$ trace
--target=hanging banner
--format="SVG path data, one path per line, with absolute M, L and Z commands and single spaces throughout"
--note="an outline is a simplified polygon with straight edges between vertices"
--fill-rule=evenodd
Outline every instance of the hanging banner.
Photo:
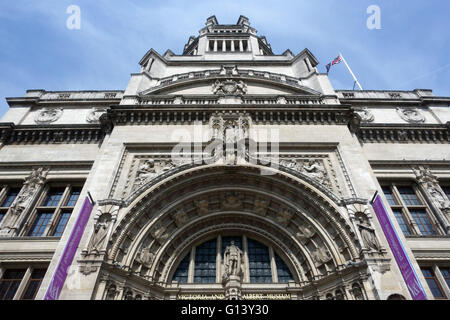
M 376 194 L 372 201 L 372 205 L 391 249 L 411 295 L 414 300 L 426 300 L 427 298 L 424 290 L 414 270 L 403 246 L 394 227 L 386 209 L 379 194 Z
M 47 290 L 44 300 L 57 300 L 63 287 L 65 281 L 67 277 L 68 270 L 71 265 L 80 241 L 93 208 L 94 203 L 88 195 L 85 200 L 80 213 L 74 226 L 71 234 L 65 248 L 58 265 L 55 271 L 51 282 Z

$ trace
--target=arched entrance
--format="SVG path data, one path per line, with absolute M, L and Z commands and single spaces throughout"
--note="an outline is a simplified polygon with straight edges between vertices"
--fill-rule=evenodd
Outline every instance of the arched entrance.
M 125 294 L 117 292 L 118 283 L 133 296 L 161 299 L 203 298 L 208 299 L 220 298 L 226 296 L 227 286 L 223 279 L 224 244 L 234 238 L 243 255 L 243 271 L 237 282 L 239 298 L 310 299 L 327 292 L 333 294 L 338 291 L 345 297 L 350 298 L 355 283 L 360 289 L 364 298 L 363 282 L 367 278 L 365 267 L 354 262 L 359 262 L 356 240 L 349 223 L 342 214 L 337 204 L 311 184 L 281 171 L 271 175 L 261 175 L 259 167 L 254 165 L 231 167 L 214 165 L 195 168 L 179 173 L 147 188 L 119 214 L 107 250 L 107 265 L 101 269 L 104 292 L 97 292 L 98 298 L 123 298 Z M 208 279 L 203 282 L 198 270 Z M 256 270 L 261 270 L 264 275 L 259 278 Z M 205 265 L 197 264 L 201 259 L 206 260 Z M 202 255 L 196 253 L 197 248 L 201 248 Z

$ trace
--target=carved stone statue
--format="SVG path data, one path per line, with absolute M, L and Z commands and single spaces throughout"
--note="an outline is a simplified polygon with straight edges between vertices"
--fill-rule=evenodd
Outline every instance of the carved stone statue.
M 150 247 L 145 247 L 147 248 L 143 248 L 139 255 L 138 260 L 137 258 L 138 262 L 139 262 L 148 268 L 150 268 L 153 263 L 155 256 L 155 254 L 154 253 L 150 251 Z
M 159 221 L 157 222 L 156 222 L 151 231 L 151 234 L 155 240 L 162 244 L 169 238 L 169 235 L 167 233 L 167 228 Z
M 107 236 L 112 220 L 112 216 L 108 213 L 103 213 L 98 219 L 94 227 L 94 232 L 89 243 L 87 251 L 88 254 L 100 253 L 104 248 L 104 246 Z
M 277 216 L 276 217 L 276 221 L 281 225 L 286 228 L 292 218 L 293 216 L 293 212 L 290 211 L 285 209 L 280 209 Z
M 315 232 L 313 230 L 309 225 L 305 224 L 302 224 L 298 226 L 299 233 L 298 231 L 296 234 L 297 238 L 303 243 L 305 243 L 314 236 Z
M 173 216 L 174 219 L 176 224 L 179 228 L 184 226 L 188 223 L 189 219 L 188 216 L 183 209 L 179 209 Z
M 197 211 L 200 216 L 204 216 L 208 214 L 209 212 L 209 202 L 206 200 L 201 200 L 199 201 L 195 201 L 195 204 L 197 208 Z
M 164 160 L 159 161 L 157 162 L 153 159 L 148 159 L 141 163 L 137 171 L 136 176 L 135 183 L 134 187 L 135 189 L 141 186 L 167 171 L 169 171 L 175 167 L 175 165 Z
M 221 81 L 217 80 L 213 83 L 212 88 L 212 90 L 213 94 L 228 95 L 238 95 L 242 94 L 243 95 L 247 93 L 247 86 L 242 80 L 238 82 L 237 82 L 233 80 L 229 80 Z
M 323 246 L 320 246 L 315 249 L 315 250 L 311 252 L 311 257 L 317 267 L 331 260 L 332 258 L 330 254 L 327 249 Z
M 230 246 L 227 247 L 224 254 L 224 266 L 225 268 L 223 278 L 227 279 L 231 276 L 241 276 L 243 267 L 243 253 L 234 243 L 234 241 L 232 241 Z
M 254 212 L 258 215 L 263 216 L 263 217 L 267 215 L 267 210 L 269 203 L 269 201 L 260 199 L 255 199 L 254 206 Z
M 364 107 L 365 108 L 362 108 L 355 110 L 356 113 L 360 118 L 362 122 L 367 122 L 365 123 L 373 122 L 375 118 L 373 114 L 368 108 Z
M 94 108 L 92 111 L 91 110 L 87 116 L 86 121 L 89 123 L 99 123 L 100 117 L 107 112 L 108 109 L 106 108 Z
M 322 183 L 324 182 L 327 175 L 327 173 L 323 165 L 317 160 L 313 160 L 309 159 L 305 161 L 305 165 L 303 167 L 303 173 L 304 173 L 308 176 L 321 182 Z
M 370 250 L 380 251 L 380 246 L 377 239 L 375 232 L 375 229 L 372 228 L 368 219 L 363 213 L 360 213 L 356 215 L 357 223 L 363 243 L 364 247 Z

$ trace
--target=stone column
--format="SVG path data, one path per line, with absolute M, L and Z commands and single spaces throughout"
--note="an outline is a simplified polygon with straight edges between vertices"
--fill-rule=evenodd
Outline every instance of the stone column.
M 239 51 L 242 52 L 244 51 L 243 45 L 243 41 L 241 40 L 239 40 Z
M 226 42 L 224 39 L 222 42 L 222 51 L 225 52 L 226 52 Z
M 214 44 L 213 51 L 216 52 L 218 51 L 218 44 L 217 40 L 214 40 Z
M 234 52 L 235 50 L 235 45 L 234 40 L 231 40 L 231 52 Z

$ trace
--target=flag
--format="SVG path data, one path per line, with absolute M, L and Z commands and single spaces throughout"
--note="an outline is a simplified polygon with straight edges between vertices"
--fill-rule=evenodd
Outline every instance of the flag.
M 328 74 L 331 67 L 332 66 L 336 64 L 340 64 L 338 63 L 342 62 L 342 59 L 340 55 L 330 63 L 326 65 L 327 72 Z

